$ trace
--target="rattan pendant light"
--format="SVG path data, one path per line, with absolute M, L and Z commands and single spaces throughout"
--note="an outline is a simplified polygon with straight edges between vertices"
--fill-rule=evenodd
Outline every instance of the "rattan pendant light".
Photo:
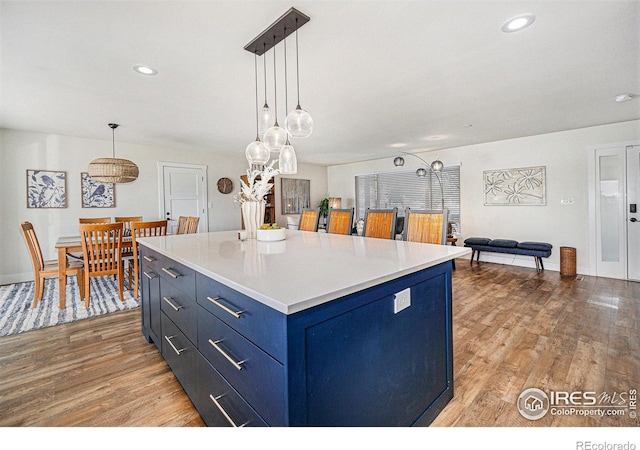
M 107 124 L 112 130 L 112 146 L 113 158 L 99 158 L 94 160 L 89 164 L 88 171 L 89 176 L 95 181 L 110 183 L 128 183 L 136 180 L 138 176 L 139 172 L 138 166 L 130 160 L 125 159 L 115 158 L 115 129 L 120 125 L 113 123 Z

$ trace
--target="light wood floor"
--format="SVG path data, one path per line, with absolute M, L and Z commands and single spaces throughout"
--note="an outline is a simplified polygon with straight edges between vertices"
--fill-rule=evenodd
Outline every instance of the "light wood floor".
M 640 388 L 640 283 L 589 277 L 563 278 L 557 272 L 547 271 L 539 275 L 532 269 L 485 263 L 470 268 L 468 261 L 458 259 L 454 279 L 454 353 L 455 397 L 431 426 L 638 426 L 640 421 L 624 417 L 547 416 L 537 421 L 525 420 L 515 409 L 516 400 L 523 389 L 534 386 L 544 390 L 578 390 L 614 393 Z M 0 339 L 0 426 L 204 426 L 198 414 L 154 346 L 146 343 L 140 332 L 139 311 L 133 310 L 81 321 Z

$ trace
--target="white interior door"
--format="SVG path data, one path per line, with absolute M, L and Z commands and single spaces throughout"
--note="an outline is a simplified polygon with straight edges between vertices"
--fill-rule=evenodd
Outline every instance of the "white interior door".
M 626 225 L 625 216 L 625 177 L 625 152 L 624 147 L 613 147 L 615 148 L 596 149 L 595 154 L 595 192 L 596 258 L 596 276 L 622 279 L 626 279 L 627 271 Z
M 179 216 L 196 216 L 200 218 L 198 232 L 208 232 L 207 207 L 207 179 L 206 166 L 184 164 L 178 163 L 163 163 L 158 163 L 159 171 L 159 187 L 161 216 L 169 219 L 169 230 L 171 234 L 175 234 Z
M 627 237 L 628 280 L 640 281 L 640 145 L 631 145 L 626 147 L 627 153 L 627 196 L 626 215 Z

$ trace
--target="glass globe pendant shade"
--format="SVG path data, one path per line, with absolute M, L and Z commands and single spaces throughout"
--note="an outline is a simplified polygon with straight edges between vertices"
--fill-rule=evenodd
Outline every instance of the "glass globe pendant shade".
M 290 144 L 288 138 L 286 143 L 281 147 L 278 160 L 279 168 L 281 174 L 297 174 L 297 159 L 295 151 L 292 145 Z
M 398 167 L 399 166 L 403 166 L 405 162 L 404 158 L 399 156 L 393 159 L 395 160 L 393 161 L 394 165 Z
M 270 151 L 280 151 L 281 147 L 284 145 L 288 138 L 287 133 L 284 128 L 280 127 L 276 121 L 274 125 L 265 132 L 264 137 L 264 143 Z
M 305 138 L 311 136 L 313 129 L 313 120 L 310 114 L 298 105 L 295 110 L 291 111 L 287 116 L 285 120 L 285 127 L 288 133 L 294 138 Z
M 269 129 L 274 122 L 274 117 L 267 103 L 266 102 L 260 112 L 258 126 L 258 130 L 259 136 L 264 137 L 264 133 Z
M 269 149 L 267 147 L 258 137 L 256 140 L 252 142 L 246 147 L 245 154 L 250 166 L 262 166 L 266 165 L 269 159 L 270 155 Z
M 443 169 L 444 165 L 442 161 L 438 160 L 434 160 L 431 164 L 431 168 L 432 168 L 434 172 L 441 172 Z
M 427 173 L 427 170 L 424 168 L 419 168 L 418 170 L 417 168 L 416 175 L 419 177 L 426 177 Z

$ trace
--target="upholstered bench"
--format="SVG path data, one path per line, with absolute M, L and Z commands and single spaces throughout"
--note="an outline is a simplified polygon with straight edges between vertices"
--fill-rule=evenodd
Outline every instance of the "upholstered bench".
M 536 264 L 536 269 L 538 273 L 542 272 L 544 269 L 543 263 L 541 258 L 551 256 L 552 245 L 548 243 L 538 242 L 519 242 L 514 240 L 481 238 L 477 237 L 471 237 L 464 240 L 464 246 L 472 249 L 471 266 L 477 252 L 476 262 L 479 263 L 480 252 L 483 251 L 522 255 L 533 256 Z

